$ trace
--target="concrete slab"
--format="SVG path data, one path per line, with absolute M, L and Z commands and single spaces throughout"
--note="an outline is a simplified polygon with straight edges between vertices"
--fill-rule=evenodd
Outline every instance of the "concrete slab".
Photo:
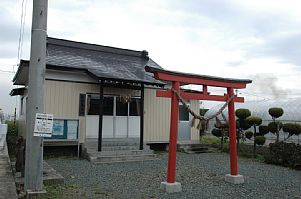
M 26 199 L 37 199 L 46 194 L 46 190 L 34 191 L 36 190 L 28 190 L 26 194 Z
M 238 174 L 239 175 L 235 175 L 227 174 L 225 176 L 225 181 L 233 184 L 240 184 L 244 183 L 244 178 L 243 176 Z
M 16 199 L 18 198 L 16 190 L 15 182 L 14 181 L 12 182 L 2 182 L 4 181 L 0 182 L 0 198 L 11 199 Z
M 170 193 L 181 192 L 182 190 L 181 184 L 178 182 L 171 183 L 165 182 L 161 182 L 160 188 L 168 193 Z
M 12 169 L 10 164 L 10 160 L 8 154 L 7 147 L 5 144 L 5 147 L 0 149 L 0 198 L 18 199 L 15 182 L 13 176 Z
M 60 184 L 64 184 L 64 177 L 61 175 L 54 169 L 48 164 L 44 160 L 43 165 L 43 184 L 46 185 Z M 15 181 L 17 186 L 22 186 L 24 183 L 24 178 L 22 177 L 20 172 L 16 172 L 15 175 Z

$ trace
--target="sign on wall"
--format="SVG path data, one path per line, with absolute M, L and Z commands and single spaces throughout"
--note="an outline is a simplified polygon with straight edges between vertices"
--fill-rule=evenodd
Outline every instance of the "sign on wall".
M 65 119 L 61 118 L 63 119 L 53 119 L 53 122 L 52 135 L 51 139 L 66 139 L 73 140 L 78 139 L 79 129 L 79 120 L 77 119 Z
M 36 113 L 35 123 L 34 130 L 34 136 L 43 137 L 50 137 L 52 136 L 53 122 L 53 115 L 50 114 Z

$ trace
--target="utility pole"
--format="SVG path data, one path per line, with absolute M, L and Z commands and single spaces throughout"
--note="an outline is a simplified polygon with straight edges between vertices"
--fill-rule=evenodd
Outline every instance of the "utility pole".
M 35 120 L 36 113 L 44 113 L 44 84 L 46 65 L 46 48 L 47 26 L 47 10 L 48 0 L 33 0 L 32 32 L 31 33 L 31 43 L 30 62 L 29 69 L 28 92 L 28 101 L 26 115 L 26 148 L 25 171 L 25 176 L 24 189 L 27 193 L 30 192 L 37 192 L 42 191 L 43 187 L 43 138 L 34 136 L 33 137 Z

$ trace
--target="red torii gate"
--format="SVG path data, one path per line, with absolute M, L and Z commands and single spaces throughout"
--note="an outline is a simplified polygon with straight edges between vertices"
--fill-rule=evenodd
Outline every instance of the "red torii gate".
M 222 101 L 227 101 L 230 97 L 234 95 L 234 89 L 241 89 L 246 88 L 246 84 L 253 82 L 247 79 L 233 79 L 208 76 L 184 73 L 160 69 L 152 67 L 146 66 L 145 70 L 154 74 L 155 79 L 170 82 L 172 83 L 172 89 L 162 90 L 158 90 L 156 94 L 159 97 L 171 98 L 171 107 L 170 130 L 169 152 L 167 182 L 162 182 L 160 186 L 168 192 L 176 192 L 181 191 L 181 184 L 176 181 L 176 154 L 177 144 L 178 124 L 179 100 L 176 94 L 172 90 L 174 90 L 179 93 L 182 98 L 186 100 L 199 100 Z M 229 126 L 230 152 L 230 174 L 226 174 L 225 180 L 237 184 L 244 182 L 243 176 L 238 174 L 237 150 L 236 145 L 236 124 L 235 117 L 234 102 L 238 102 L 243 103 L 245 98 L 234 96 L 229 102 L 228 106 Z M 202 85 L 204 89 L 200 92 L 185 92 L 179 89 L 181 85 L 189 85 L 187 84 Z M 227 94 L 221 95 L 210 95 L 207 90 L 208 86 L 227 88 Z

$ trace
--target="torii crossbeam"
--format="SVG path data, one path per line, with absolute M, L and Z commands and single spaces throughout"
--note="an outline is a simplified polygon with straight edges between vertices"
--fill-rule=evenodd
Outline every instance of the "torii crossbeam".
M 181 191 L 181 184 L 176 181 L 176 153 L 177 145 L 178 123 L 179 101 L 176 95 L 172 90 L 174 90 L 179 93 L 182 98 L 188 100 L 227 101 L 230 97 L 234 95 L 234 89 L 241 89 L 246 88 L 246 84 L 253 82 L 247 79 L 233 79 L 208 76 L 184 73 L 172 71 L 146 66 L 145 69 L 146 71 L 154 74 L 155 79 L 170 82 L 172 83 L 172 89 L 162 90 L 158 90 L 156 94 L 157 97 L 162 97 L 171 98 L 171 107 L 170 130 L 169 152 L 167 181 L 161 183 L 161 188 L 168 192 L 176 192 Z M 237 150 L 236 145 L 236 124 L 235 117 L 234 102 L 238 102 L 243 103 L 245 98 L 234 96 L 229 102 L 228 106 L 229 126 L 230 152 L 230 174 L 226 174 L 225 180 L 237 184 L 244 182 L 243 176 L 238 174 Z M 196 93 L 194 92 L 187 92 L 179 89 L 181 85 L 189 85 L 187 84 L 202 85 L 202 91 Z M 208 86 L 215 87 L 222 87 L 227 89 L 227 93 L 223 95 L 212 95 L 207 91 Z

